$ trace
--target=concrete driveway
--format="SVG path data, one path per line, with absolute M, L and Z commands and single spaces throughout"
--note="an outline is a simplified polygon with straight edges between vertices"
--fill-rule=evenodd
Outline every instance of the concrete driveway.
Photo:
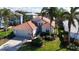
M 15 51 L 19 48 L 21 47 L 22 41 L 16 40 L 10 40 L 4 44 L 0 46 L 0 51 Z
M 20 48 L 23 43 L 28 41 L 27 40 L 27 39 L 19 37 L 14 37 L 14 38 L 10 40 L 4 44 L 0 46 L 0 51 L 15 51 Z

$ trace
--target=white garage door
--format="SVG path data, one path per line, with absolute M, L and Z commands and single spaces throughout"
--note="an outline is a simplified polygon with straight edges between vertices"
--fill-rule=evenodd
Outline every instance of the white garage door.
M 31 37 L 31 35 L 32 34 L 28 33 L 28 31 L 18 30 L 14 30 L 14 32 L 16 36 L 25 37 Z

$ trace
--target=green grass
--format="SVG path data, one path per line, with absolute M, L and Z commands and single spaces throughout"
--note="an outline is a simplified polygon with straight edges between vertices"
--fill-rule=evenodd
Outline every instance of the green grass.
M 10 34 L 12 31 L 12 29 L 10 29 L 7 31 L 2 31 L 0 28 L 0 45 L 1 45 L 7 42 L 9 40 L 4 38 L 7 37 L 9 34 L 10 36 Z
M 12 31 L 12 29 L 7 30 L 9 31 L 0 31 L 0 38 L 3 38 L 9 35 Z
M 18 50 L 21 51 L 66 51 L 68 49 L 65 48 L 61 49 L 60 47 L 60 43 L 61 43 L 59 39 L 57 38 L 56 40 L 52 41 L 45 41 L 44 39 L 43 44 L 43 46 L 39 48 L 32 47 L 26 44 L 22 45 L 22 47 Z

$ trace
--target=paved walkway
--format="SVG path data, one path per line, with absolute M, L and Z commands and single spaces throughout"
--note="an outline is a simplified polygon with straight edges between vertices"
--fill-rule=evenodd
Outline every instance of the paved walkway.
M 17 37 L 14 38 L 10 40 L 4 44 L 0 46 L 0 51 L 15 51 L 19 48 L 20 48 L 24 40 L 25 41 L 27 40 L 20 38 L 15 38 Z

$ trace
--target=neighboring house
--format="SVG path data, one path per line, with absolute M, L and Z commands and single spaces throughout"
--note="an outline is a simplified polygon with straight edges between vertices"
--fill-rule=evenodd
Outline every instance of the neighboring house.
M 53 34 L 54 30 L 53 25 L 51 28 L 49 23 L 46 23 L 42 25 L 42 32 L 52 32 Z M 51 30 L 49 29 L 52 28 Z
M 19 16 L 20 24 L 24 23 L 23 22 L 23 14 L 15 12 L 15 14 Z
M 78 31 L 78 24 L 77 20 L 74 20 L 74 22 L 76 26 L 75 28 L 71 23 L 71 28 L 70 32 L 73 33 L 77 33 Z M 64 29 L 67 33 L 69 29 L 68 28 L 68 20 L 64 20 L 66 21 L 63 21 Z
M 79 41 L 79 37 L 78 26 L 79 26 L 77 20 L 74 20 L 74 22 L 76 26 L 75 28 L 73 25 L 71 25 L 70 36 L 72 38 L 78 39 Z M 63 21 L 64 29 L 67 33 L 68 31 L 68 20 L 64 20 L 66 21 Z
M 18 25 L 18 24 L 22 24 L 24 20 L 23 19 L 23 15 L 19 13 L 15 12 L 13 13 L 15 14 L 19 17 L 14 16 L 16 17 L 12 17 L 9 21 L 9 26 Z
M 4 22 L 3 18 L 1 19 L 0 17 L 0 28 L 4 28 Z
M 30 38 L 32 38 L 34 35 L 35 37 L 35 35 L 37 28 L 32 22 L 33 21 L 29 21 L 20 25 L 15 26 L 13 29 L 14 29 L 14 34 L 19 37 Z
M 48 31 L 51 32 L 50 29 L 50 19 L 49 19 L 45 17 L 44 16 L 42 20 L 41 16 L 38 16 L 31 21 L 38 27 L 38 31 L 42 30 L 40 31 L 44 32 Z M 55 25 L 55 21 L 52 21 L 52 22 L 51 26 L 52 24 L 51 30 L 52 28 L 52 32 L 54 32 Z

